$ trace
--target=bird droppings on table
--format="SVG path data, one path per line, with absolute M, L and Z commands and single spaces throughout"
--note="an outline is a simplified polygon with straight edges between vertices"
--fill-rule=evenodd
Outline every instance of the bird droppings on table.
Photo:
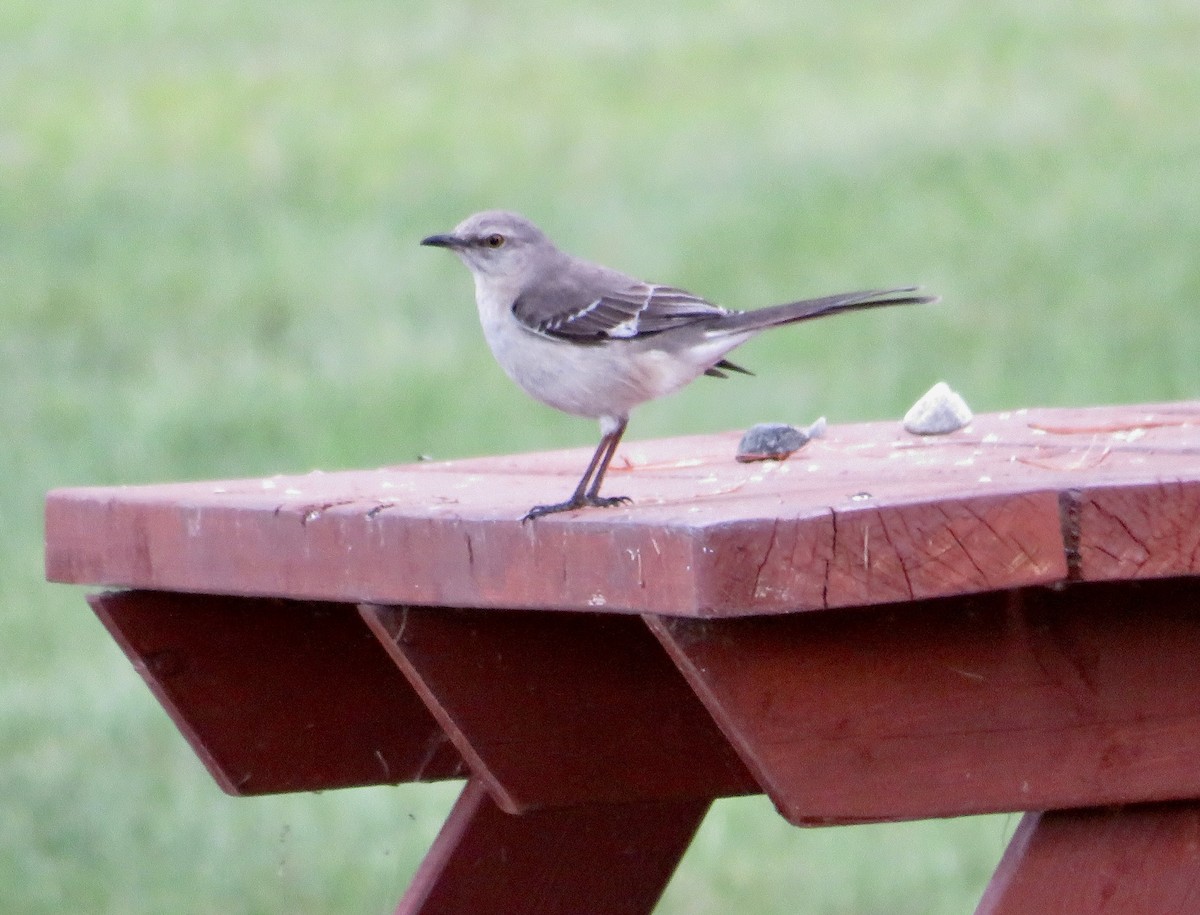
M 965 400 L 944 381 L 939 381 L 915 403 L 904 416 L 903 425 L 908 432 L 918 435 L 938 435 L 947 434 L 963 428 L 971 422 L 973 415 Z
M 1146 435 L 1146 428 L 1139 427 L 1134 429 L 1117 431 L 1113 433 L 1114 438 L 1125 443 L 1131 443 L 1136 441 Z
M 188 511 L 186 518 L 186 527 L 189 537 L 196 537 L 201 533 L 202 527 L 202 518 L 200 510 L 195 508 Z

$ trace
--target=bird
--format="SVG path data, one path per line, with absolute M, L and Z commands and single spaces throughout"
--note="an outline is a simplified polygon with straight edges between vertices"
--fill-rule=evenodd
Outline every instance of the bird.
M 700 376 L 727 377 L 729 373 L 753 374 L 725 357 L 729 352 L 767 329 L 837 313 L 888 306 L 930 303 L 938 299 L 921 294 L 918 286 L 843 293 L 749 310 L 730 310 L 677 287 L 650 283 L 560 250 L 535 223 L 512 211 L 488 210 L 468 216 L 449 233 L 426 236 L 420 244 L 454 252 L 473 274 L 476 303 L 484 337 L 502 370 L 534 399 L 566 413 L 598 420 L 602 437 L 574 492 L 565 501 L 532 506 L 521 521 L 588 507 L 611 507 L 632 501 L 626 496 L 601 496 L 600 487 L 635 406 L 676 392 Z

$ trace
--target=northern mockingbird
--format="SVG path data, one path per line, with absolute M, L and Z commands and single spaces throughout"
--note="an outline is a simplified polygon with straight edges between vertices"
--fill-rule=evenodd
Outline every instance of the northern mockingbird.
M 768 328 L 840 312 L 884 306 L 932 302 L 934 297 L 918 295 L 915 287 L 839 294 L 748 311 L 728 310 L 676 287 L 651 284 L 560 251 L 535 225 L 516 213 L 489 210 L 468 217 L 449 234 L 428 236 L 420 244 L 446 248 L 457 254 L 473 274 L 479 315 L 485 337 L 502 370 L 532 397 L 563 412 L 599 419 L 602 438 L 574 493 L 564 502 L 531 507 L 523 521 L 587 506 L 606 507 L 628 502 L 627 496 L 599 496 L 600 485 L 635 406 L 679 390 L 701 375 L 724 377 L 726 371 L 752 374 L 724 358 L 730 351 Z

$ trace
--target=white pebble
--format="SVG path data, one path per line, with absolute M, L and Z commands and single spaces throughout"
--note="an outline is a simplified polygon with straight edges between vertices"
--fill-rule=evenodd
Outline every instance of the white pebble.
M 904 418 L 903 425 L 908 432 L 919 435 L 931 435 L 946 434 L 962 428 L 968 424 L 973 417 L 971 410 L 961 396 L 955 392 L 944 382 L 938 382 L 909 409 Z

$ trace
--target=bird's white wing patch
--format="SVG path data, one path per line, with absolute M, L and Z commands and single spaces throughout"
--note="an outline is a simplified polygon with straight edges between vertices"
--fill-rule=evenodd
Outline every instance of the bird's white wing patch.
M 582 342 L 609 339 L 629 339 L 661 332 L 727 314 L 726 310 L 690 293 L 673 287 L 636 283 L 624 289 L 606 292 L 578 307 L 566 309 L 560 301 L 556 309 L 551 303 L 523 297 L 514 303 L 513 314 L 527 326 L 541 333 Z

